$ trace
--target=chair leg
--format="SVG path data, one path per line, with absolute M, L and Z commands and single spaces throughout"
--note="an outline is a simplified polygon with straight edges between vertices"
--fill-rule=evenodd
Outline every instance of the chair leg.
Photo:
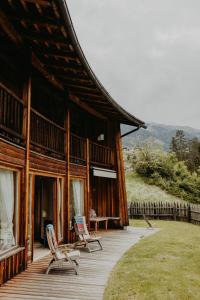
M 94 252 L 98 251 L 103 250 L 103 248 L 99 240 L 94 241 L 97 242 L 99 246 L 99 247 L 94 249 L 90 249 L 89 244 L 89 242 L 87 246 L 89 252 L 92 253 L 90 252 Z
M 52 267 L 53 261 L 54 263 L 54 257 L 50 262 L 46 271 L 46 274 L 48 274 Z
M 74 260 L 73 262 L 72 260 L 68 258 L 68 261 L 72 267 L 75 271 L 76 275 L 80 274 L 79 273 L 78 270 L 77 262 Z
M 98 241 L 100 248 L 100 250 L 103 250 L 103 248 L 99 240 Z
M 79 264 L 75 259 L 74 261 L 77 266 L 79 266 Z

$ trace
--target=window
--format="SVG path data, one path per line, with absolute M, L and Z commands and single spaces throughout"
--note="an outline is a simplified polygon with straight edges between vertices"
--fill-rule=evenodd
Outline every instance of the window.
M 73 217 L 78 215 L 83 216 L 84 214 L 84 180 L 77 179 L 73 179 L 71 180 L 70 193 L 70 219 L 72 222 Z
M 60 177 L 57 181 L 57 215 L 57 221 L 58 235 L 58 239 L 59 241 L 63 239 L 63 187 L 62 180 Z
M 18 213 L 17 192 L 18 194 L 17 187 L 17 181 L 18 173 L 10 170 L 0 169 L 0 254 L 16 245 L 17 245 L 17 217 Z

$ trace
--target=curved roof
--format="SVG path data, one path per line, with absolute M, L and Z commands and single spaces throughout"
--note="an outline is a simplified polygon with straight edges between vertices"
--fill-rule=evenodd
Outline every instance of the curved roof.
M 32 48 L 33 56 L 33 63 L 54 85 L 63 90 L 68 90 L 71 96 L 71 100 L 75 99 L 79 104 L 83 104 L 107 118 L 115 120 L 121 123 L 127 124 L 139 127 L 145 127 L 145 123 L 129 113 L 118 104 L 114 100 L 105 89 L 97 78 L 89 65 L 78 41 L 65 0 L 23 0 L 14 1 L 4 0 L 0 2 L 0 7 L 4 17 L 9 23 L 9 33 L 16 43 L 24 43 Z

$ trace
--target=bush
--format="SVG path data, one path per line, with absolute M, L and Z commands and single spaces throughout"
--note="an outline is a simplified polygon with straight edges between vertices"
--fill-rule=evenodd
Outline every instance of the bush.
M 147 147 L 137 149 L 131 154 L 129 154 L 129 162 L 131 162 L 132 170 L 137 173 L 144 178 L 147 183 L 159 186 L 163 189 L 176 196 L 180 197 L 185 200 L 192 202 L 200 202 L 200 170 L 191 174 L 188 169 L 187 164 L 183 161 L 178 161 L 174 153 L 167 153 L 160 150 L 155 151 Z

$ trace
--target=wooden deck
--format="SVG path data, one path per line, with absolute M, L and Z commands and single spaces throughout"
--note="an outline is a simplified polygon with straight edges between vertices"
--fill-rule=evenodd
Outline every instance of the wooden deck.
M 101 233 L 103 237 L 102 242 L 104 249 L 103 251 L 88 253 L 84 251 L 81 251 L 80 265 L 80 273 L 77 277 L 72 270 L 68 269 L 66 264 L 66 270 L 52 270 L 48 275 L 44 274 L 51 256 L 47 256 L 31 264 L 28 269 L 5 284 L 0 289 L 0 299 L 13 300 L 34 299 L 45 300 L 53 300 L 57 299 L 62 300 L 95 300 L 102 299 L 104 291 L 110 272 L 116 263 L 126 250 L 139 241 L 139 240 L 156 232 L 156 229 L 134 228 L 129 227 L 127 230 L 121 231 L 122 230 L 109 231 Z

